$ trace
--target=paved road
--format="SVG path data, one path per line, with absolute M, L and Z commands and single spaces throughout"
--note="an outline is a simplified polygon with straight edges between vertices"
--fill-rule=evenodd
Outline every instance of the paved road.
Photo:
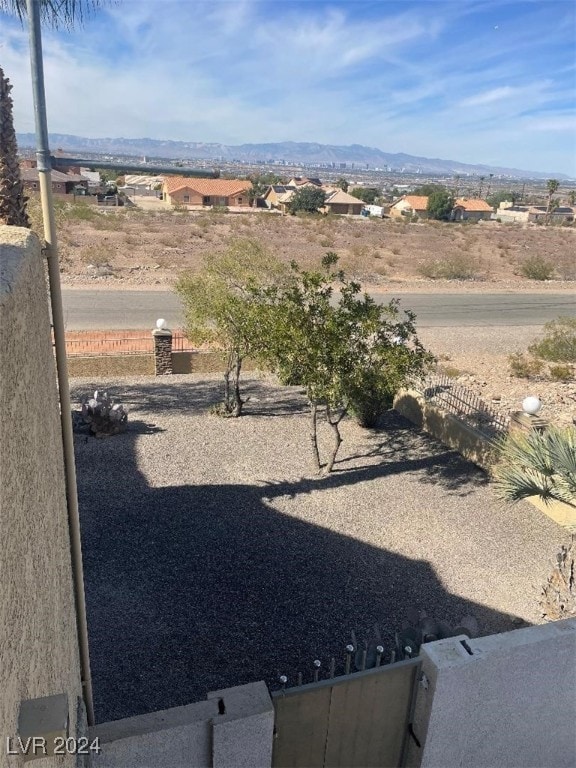
M 401 305 L 416 311 L 418 324 L 422 327 L 489 326 L 516 326 L 539 325 L 560 315 L 576 315 L 576 297 L 569 294 L 400 294 Z M 159 317 L 165 318 L 171 327 L 178 327 L 182 322 L 180 303 L 171 291 L 141 291 L 63 290 L 63 297 L 66 326 L 68 330 L 113 329 L 151 329 Z M 374 294 L 377 300 L 388 302 L 393 294 Z

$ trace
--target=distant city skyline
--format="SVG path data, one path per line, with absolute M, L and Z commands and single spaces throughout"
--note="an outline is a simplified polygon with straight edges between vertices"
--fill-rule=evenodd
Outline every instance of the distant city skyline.
M 576 4 L 569 0 L 498 0 L 374 2 L 365 1 L 268 3 L 257 0 L 198 2 L 194 0 L 120 0 L 88 15 L 82 27 L 71 32 L 43 29 L 49 132 L 97 137 L 118 136 L 234 144 L 291 141 L 367 145 L 389 152 L 567 174 L 576 178 L 575 55 Z M 0 61 L 12 83 L 16 131 L 34 131 L 27 32 L 17 19 L 0 13 Z

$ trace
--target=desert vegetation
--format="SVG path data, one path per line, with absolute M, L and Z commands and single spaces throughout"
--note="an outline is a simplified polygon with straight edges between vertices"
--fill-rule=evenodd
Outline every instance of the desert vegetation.
M 366 284 L 400 287 L 404 284 L 474 283 L 526 287 L 552 280 L 554 284 L 576 279 L 576 266 L 573 256 L 576 245 L 576 228 L 509 225 L 487 222 L 476 224 L 429 221 L 408 222 L 374 218 L 329 216 L 301 213 L 293 217 L 255 210 L 244 214 L 227 213 L 218 210 L 191 212 L 134 208 L 100 208 L 80 202 L 57 200 L 56 210 L 64 282 L 81 283 L 97 279 L 110 282 L 171 285 L 181 273 L 200 270 L 206 256 L 225 252 L 231 240 L 240 236 L 258 240 L 287 266 L 294 259 L 302 269 L 311 268 L 328 249 L 337 252 L 346 271 Z M 102 258 L 110 268 L 110 274 L 95 277 L 85 259 L 86 249 L 95 246 L 106 252 Z M 40 231 L 39 201 L 34 196 L 27 205 L 34 229 Z
M 569 381 L 574 378 L 576 359 L 576 317 L 560 317 L 555 320 L 545 324 L 543 338 L 535 339 L 529 346 L 527 352 L 521 353 L 515 353 L 509 356 L 510 371 L 513 376 L 527 379 L 546 378 L 558 381 Z

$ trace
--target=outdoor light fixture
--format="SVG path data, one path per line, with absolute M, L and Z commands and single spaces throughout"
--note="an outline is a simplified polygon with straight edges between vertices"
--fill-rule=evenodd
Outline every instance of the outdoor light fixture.
M 531 415 L 535 415 L 541 410 L 542 404 L 539 398 L 534 396 L 527 396 L 522 402 L 522 408 L 525 413 Z
M 156 322 L 156 327 L 158 330 L 162 330 L 166 328 L 167 324 L 165 319 L 161 318 L 158 318 Z

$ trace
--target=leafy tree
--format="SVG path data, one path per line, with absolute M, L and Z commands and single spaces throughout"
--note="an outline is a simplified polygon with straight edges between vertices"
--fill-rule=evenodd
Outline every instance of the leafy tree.
M 241 396 L 239 380 L 244 359 L 251 352 L 254 339 L 259 335 L 258 326 L 260 318 L 256 289 L 265 287 L 281 277 L 283 268 L 258 241 L 247 238 L 232 239 L 225 253 L 208 257 L 200 273 L 183 275 L 177 282 L 175 288 L 183 303 L 185 312 L 185 333 L 192 342 L 199 344 L 210 343 L 221 347 L 225 359 L 224 388 L 224 399 L 217 411 L 223 415 L 237 417 L 241 415 L 244 401 Z
M 252 187 L 249 191 L 249 197 L 251 205 L 253 205 L 255 200 L 264 195 L 269 186 L 281 183 L 283 178 L 271 172 L 267 172 L 265 173 L 258 173 L 252 174 L 247 177 L 252 183 Z
M 381 191 L 375 188 L 357 187 L 350 191 L 351 195 L 361 200 L 367 204 L 374 204 L 375 200 L 381 195 Z
M 427 197 L 437 192 L 442 191 L 446 191 L 446 187 L 438 184 L 424 184 L 417 187 L 411 191 L 410 195 L 421 196 L 425 196 Z
M 99 174 L 101 183 L 105 185 L 109 183 L 116 183 L 118 176 L 118 171 L 109 169 L 96 169 Z
M 572 428 L 562 430 L 551 427 L 544 431 L 533 430 L 529 433 L 511 433 L 500 446 L 500 462 L 494 470 L 497 491 L 502 498 L 512 501 L 524 499 L 530 496 L 537 496 L 545 502 L 557 500 L 576 506 L 576 431 Z
M 15 226 L 29 227 L 30 223 L 26 209 L 26 198 L 19 168 L 16 139 L 13 122 L 11 90 L 11 85 L 0 66 L 0 223 Z
M 445 221 L 450 220 L 451 215 L 454 205 L 454 198 L 451 193 L 445 190 L 433 192 L 428 198 L 427 209 L 428 217 L 435 220 L 441 220 Z
M 575 206 L 576 204 L 576 190 L 571 190 L 569 193 L 569 202 L 571 206 Z
M 349 183 L 345 178 L 341 177 L 342 178 L 339 178 L 335 185 L 335 186 L 339 188 L 345 192 L 348 192 L 349 187 Z
M 287 383 L 297 383 L 305 387 L 310 410 L 310 440 L 315 466 L 319 472 L 323 466 L 320 457 L 317 432 L 319 414 L 323 411 L 327 423 L 333 433 L 333 448 L 324 467 L 326 473 L 332 470 L 342 440 L 339 425 L 348 412 L 353 411 L 363 426 L 373 426 L 385 408 L 389 407 L 392 395 L 409 377 L 423 371 L 432 358 L 423 348 L 416 336 L 413 313 L 408 312 L 401 318 L 397 300 L 386 306 L 378 305 L 368 294 L 361 294 L 359 284 L 347 279 L 342 271 L 334 271 L 339 257 L 330 251 L 322 260 L 322 270 L 303 271 L 293 262 L 291 279 L 281 286 L 275 285 L 258 292 L 261 314 L 259 329 L 266 331 L 254 345 L 255 356 Z M 334 283 L 338 286 L 339 296 L 335 302 Z
M 290 213 L 294 214 L 299 211 L 314 213 L 325 204 L 326 194 L 321 188 L 313 186 L 303 186 L 295 192 L 289 204 Z
M 499 208 L 500 203 L 509 201 L 515 204 L 519 196 L 517 192 L 500 190 L 501 191 L 495 192 L 486 198 L 487 202 L 494 208 Z

